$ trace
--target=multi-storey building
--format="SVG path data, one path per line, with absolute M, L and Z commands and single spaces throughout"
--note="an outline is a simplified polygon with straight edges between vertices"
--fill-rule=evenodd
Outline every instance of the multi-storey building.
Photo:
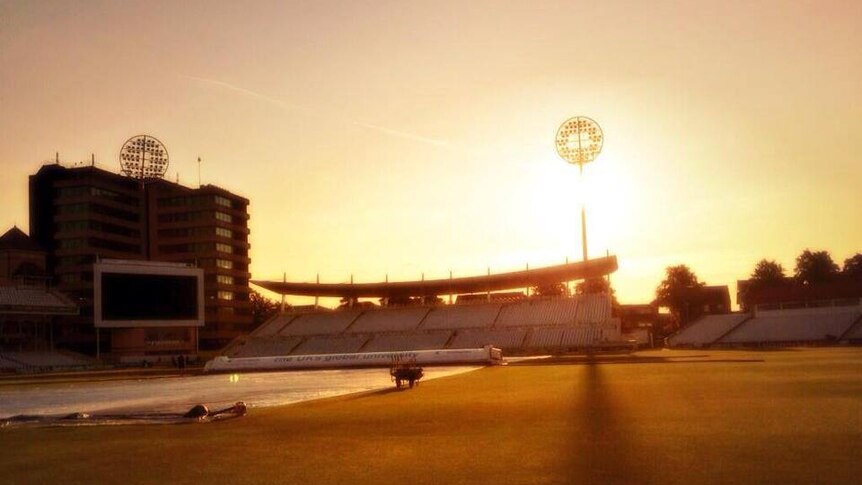
M 201 333 L 201 341 L 209 348 L 221 347 L 240 334 L 249 332 L 252 321 L 249 282 L 249 257 L 248 200 L 215 186 L 207 185 L 194 189 L 160 180 L 151 184 L 147 189 L 148 223 L 148 259 L 163 261 L 191 263 L 204 269 L 205 326 Z
M 64 167 L 57 164 L 44 166 L 30 178 L 30 231 L 32 238 L 48 251 L 48 269 L 55 277 L 59 289 L 74 299 L 80 308 L 80 315 L 69 320 L 61 341 L 80 350 L 92 350 L 95 346 L 96 333 L 93 327 L 93 263 L 101 258 L 179 262 L 197 265 L 205 270 L 205 324 L 198 337 L 203 348 L 217 348 L 249 329 L 252 321 L 249 288 L 248 200 L 217 187 L 209 185 L 191 188 L 159 179 L 138 180 L 93 167 Z M 110 348 L 111 337 L 103 335 L 102 348 Z

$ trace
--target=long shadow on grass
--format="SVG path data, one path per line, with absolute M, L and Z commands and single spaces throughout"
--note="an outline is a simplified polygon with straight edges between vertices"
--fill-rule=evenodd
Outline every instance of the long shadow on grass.
M 650 477 L 645 475 L 646 471 L 633 465 L 636 460 L 637 450 L 630 430 L 626 429 L 624 418 L 610 381 L 603 376 L 602 366 L 592 361 L 583 366 L 576 382 L 576 398 L 572 409 L 570 459 L 568 467 L 570 471 L 570 483 L 594 484 L 603 483 L 651 483 Z

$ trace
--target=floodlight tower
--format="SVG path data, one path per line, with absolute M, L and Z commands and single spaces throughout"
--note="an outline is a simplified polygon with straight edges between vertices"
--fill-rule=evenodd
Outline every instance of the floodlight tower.
M 122 170 L 127 176 L 141 180 L 162 178 L 166 172 L 169 162 L 168 152 L 162 143 L 153 136 L 145 135 L 138 135 L 126 141 L 120 151 L 120 161 Z
M 579 169 L 579 176 L 583 181 L 583 168 L 584 164 L 594 161 L 601 151 L 603 142 L 603 134 L 599 125 L 593 120 L 587 117 L 577 116 L 567 120 L 559 127 L 555 141 L 557 152 L 562 159 L 568 163 L 578 165 Z M 582 198 L 581 211 L 581 223 L 583 260 L 586 261 L 588 257 L 586 227 L 585 204 Z
M 121 148 L 119 158 L 122 172 L 127 176 L 138 180 L 141 193 L 144 200 L 148 200 L 148 184 L 163 177 L 168 169 L 169 157 L 166 147 L 157 139 L 149 135 L 137 135 L 127 140 Z M 143 206 L 143 220 L 145 224 L 145 231 L 148 231 L 149 210 L 147 202 Z M 150 256 L 150 245 L 144 245 L 144 255 L 147 260 Z

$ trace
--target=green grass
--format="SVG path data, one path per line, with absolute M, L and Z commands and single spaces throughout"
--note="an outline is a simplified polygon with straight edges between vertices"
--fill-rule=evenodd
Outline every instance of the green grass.
M 862 348 L 759 352 L 709 351 L 655 351 L 584 366 L 582 358 L 550 365 L 518 365 L 492 368 L 424 383 L 412 391 L 364 394 L 269 409 L 255 409 L 245 418 L 210 424 L 69 428 L 9 429 L 0 431 L 0 480 L 4 483 L 350 483 L 354 484 L 551 483 L 855 483 L 862 472 Z

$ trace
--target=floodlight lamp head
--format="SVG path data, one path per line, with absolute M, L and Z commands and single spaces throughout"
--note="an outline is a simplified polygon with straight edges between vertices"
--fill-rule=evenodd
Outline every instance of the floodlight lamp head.
M 145 135 L 138 135 L 126 141 L 120 151 L 120 161 L 122 172 L 129 177 L 144 179 L 162 178 L 167 170 L 169 162 L 168 152 L 163 144 L 153 136 Z
M 581 165 L 594 161 L 601 151 L 603 143 L 603 134 L 599 125 L 590 118 L 578 116 L 565 121 L 558 130 L 555 141 L 557 152 L 562 159 L 571 164 Z

